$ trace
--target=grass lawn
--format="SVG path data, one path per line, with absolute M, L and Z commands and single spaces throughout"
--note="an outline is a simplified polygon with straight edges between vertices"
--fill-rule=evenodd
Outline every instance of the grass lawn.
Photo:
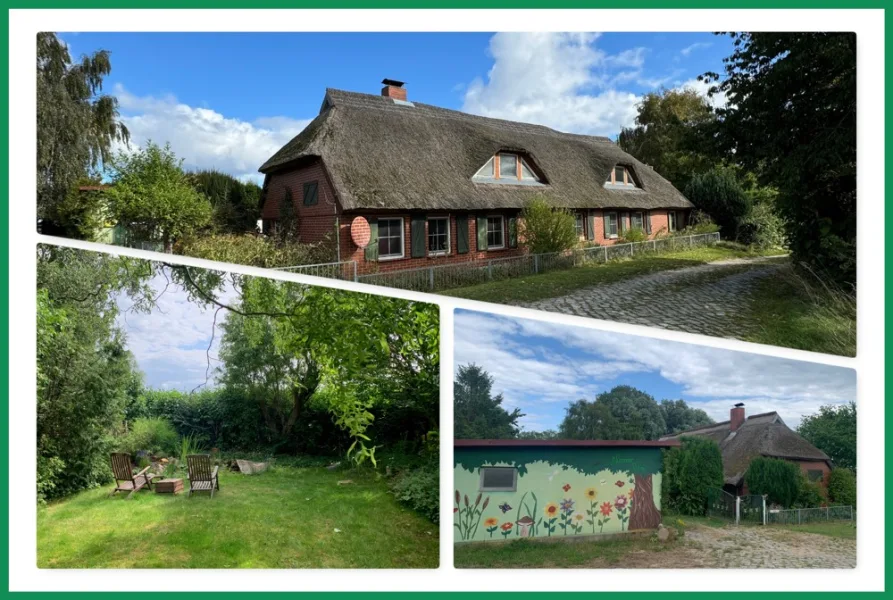
M 845 521 L 830 521 L 828 522 L 818 522 L 799 525 L 769 525 L 774 529 L 784 529 L 797 532 L 815 534 L 844 539 L 856 539 L 857 528 L 855 522 Z
M 185 493 L 177 496 L 141 491 L 128 500 L 122 495 L 106 498 L 113 486 L 87 491 L 38 509 L 38 567 L 44 568 L 436 568 L 439 563 L 439 527 L 400 505 L 374 475 L 350 471 L 334 472 L 321 468 L 300 468 L 275 466 L 266 472 L 251 476 L 221 471 L 220 489 L 212 501 L 205 492 L 188 499 Z M 353 484 L 339 486 L 337 481 L 351 479 Z
M 489 302 L 512 304 L 529 302 L 566 295 L 579 289 L 595 285 L 611 283 L 632 277 L 662 271 L 694 266 L 720 260 L 778 255 L 785 251 L 768 251 L 764 253 L 748 249 L 717 245 L 657 254 L 650 254 L 628 259 L 621 259 L 600 264 L 592 264 L 525 277 L 492 282 L 445 291 L 441 294 L 475 300 Z
M 856 301 L 837 290 L 827 289 L 817 280 L 813 282 L 806 281 L 802 275 L 795 274 L 792 268 L 788 267 L 776 274 L 763 279 L 755 289 L 750 318 L 758 324 L 745 339 L 753 342 L 845 356 L 856 356 Z

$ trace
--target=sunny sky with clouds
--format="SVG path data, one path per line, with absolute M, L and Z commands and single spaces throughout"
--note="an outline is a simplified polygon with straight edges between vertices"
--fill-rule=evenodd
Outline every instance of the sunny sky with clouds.
M 111 51 L 113 71 L 105 82 L 105 91 L 118 97 L 122 116 L 136 144 L 169 142 L 187 168 L 215 168 L 241 178 L 260 180 L 257 168 L 317 115 L 326 87 L 377 94 L 383 77 L 406 80 L 410 100 L 487 116 L 537 123 L 574 133 L 616 136 L 622 127 L 632 125 L 641 96 L 656 89 L 692 86 L 703 92 L 707 87 L 695 79 L 706 71 L 719 71 L 732 48 L 729 38 L 705 33 L 167 33 L 60 33 L 75 57 L 101 48 Z
M 474 363 L 484 368 L 494 379 L 494 394 L 503 394 L 506 409 L 519 408 L 527 415 L 520 420 L 526 430 L 558 429 L 568 403 L 580 399 L 592 400 L 598 394 L 618 385 L 630 385 L 651 395 L 658 401 L 665 399 L 682 399 L 695 408 L 701 408 L 716 421 L 726 420 L 733 403 L 744 402 L 749 415 L 776 410 L 790 427 L 797 427 L 803 415 L 815 413 L 821 405 L 846 403 L 857 399 L 855 370 L 818 364 L 622 334 L 528 319 L 518 319 L 459 309 L 455 317 L 455 366 Z

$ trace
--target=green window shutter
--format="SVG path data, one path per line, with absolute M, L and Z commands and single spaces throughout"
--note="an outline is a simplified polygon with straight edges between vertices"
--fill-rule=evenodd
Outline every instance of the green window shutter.
M 318 182 L 310 182 L 303 185 L 303 203 L 306 207 L 318 204 Z
M 487 216 L 479 216 L 477 219 L 477 251 L 481 252 L 486 250 L 488 245 L 487 242 Z
M 517 227 L 517 217 L 509 217 L 508 222 L 508 236 L 509 234 L 508 247 L 511 248 L 517 248 L 518 244 Z
M 618 217 L 619 225 L 618 224 L 619 233 L 622 234 L 626 231 L 626 213 L 618 213 Z
M 595 239 L 595 217 L 593 212 L 589 210 L 588 215 L 588 224 L 587 239 L 591 241 Z
M 469 236 L 468 215 L 457 215 L 456 218 L 457 240 L 457 252 L 460 254 L 464 254 L 469 252 Z
M 374 262 L 378 260 L 379 252 L 379 247 L 378 224 L 376 218 L 369 218 L 368 220 L 371 234 L 369 243 L 365 249 L 365 260 Z
M 410 233 L 411 241 L 411 256 L 414 258 L 420 258 L 426 256 L 426 219 L 424 215 L 413 215 L 411 218 L 411 229 Z

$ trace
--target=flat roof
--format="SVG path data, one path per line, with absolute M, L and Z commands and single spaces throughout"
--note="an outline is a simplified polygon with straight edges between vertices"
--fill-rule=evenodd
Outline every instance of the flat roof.
M 456 439 L 453 447 L 473 447 L 477 448 L 486 447 L 610 447 L 674 447 L 682 445 L 679 440 L 532 440 L 510 439 Z

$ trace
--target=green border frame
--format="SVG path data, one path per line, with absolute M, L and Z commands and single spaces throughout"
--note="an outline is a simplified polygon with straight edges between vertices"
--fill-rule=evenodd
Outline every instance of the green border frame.
M 114 0 L 11 0 L 2 14 L 2 88 L 6 117 L 2 123 L 2 136 L 7 142 L 0 151 L 3 163 L 2 186 L 6 191 L 7 205 L 0 213 L 2 228 L 2 272 L 0 276 L 0 310 L 6 317 L 0 323 L 0 336 L 5 341 L 1 349 L 3 384 L 0 394 L 4 402 L 0 423 L 4 448 L 9 449 L 9 263 L 11 257 L 8 203 L 9 199 L 9 9 L 162 9 L 166 8 L 207 9 L 464 9 L 512 8 L 517 9 L 731 9 L 886 9 L 888 2 L 877 0 L 432 0 Z M 492 600 L 493 595 L 534 598 L 560 597 L 591 600 L 593 592 L 495 592 L 302 592 L 301 597 L 327 600 L 357 597 L 385 600 L 399 594 L 402 598 L 426 598 L 434 594 L 439 598 L 459 597 Z M 5 596 L 26 596 L 30 598 L 54 597 L 65 594 L 82 594 L 86 592 L 9 592 L 9 477 L 0 477 L 0 505 L 7 516 L 1 520 L 3 544 L 0 557 L 3 562 L 0 592 Z M 604 596 L 631 598 L 673 597 L 681 600 L 695 594 L 716 596 L 716 592 L 604 592 Z M 850 592 L 759 592 L 762 598 L 798 595 L 816 599 L 846 597 Z M 884 10 L 885 39 L 885 94 L 890 93 L 891 52 L 886 42 L 886 34 L 892 22 Z M 893 138 L 893 126 L 885 118 L 885 171 L 893 172 L 893 161 L 887 151 L 887 139 Z M 214 595 L 283 596 L 295 592 L 213 592 Z M 886 188 L 883 196 L 887 209 L 885 229 L 893 232 L 893 211 Z M 885 480 L 885 508 L 893 507 L 893 476 Z M 757 572 L 728 572 L 744 589 L 748 578 Z M 166 598 L 191 598 L 196 592 L 164 592 Z M 890 244 L 884 250 L 886 278 L 893 255 Z M 893 567 L 893 560 L 885 553 L 885 590 L 887 581 L 886 571 Z M 884 445 L 885 464 L 892 464 L 893 452 Z M 885 372 L 893 372 L 893 360 L 885 356 Z M 893 411 L 887 410 L 885 427 L 893 423 Z M 893 341 L 888 324 L 884 333 L 884 342 Z M 885 294 L 889 296 L 892 287 L 885 278 Z M 890 535 L 885 527 L 885 548 Z M 889 397 L 885 382 L 884 401 Z M 874 595 L 886 592 L 865 592 Z M 122 594 L 102 593 L 109 596 Z

